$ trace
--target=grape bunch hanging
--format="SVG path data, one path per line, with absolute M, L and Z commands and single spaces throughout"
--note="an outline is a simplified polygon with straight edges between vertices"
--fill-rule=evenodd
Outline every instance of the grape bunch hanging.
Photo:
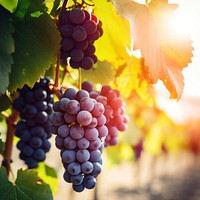
M 67 60 L 69 57 L 69 63 L 72 68 L 82 68 L 86 70 L 90 70 L 97 61 L 97 58 L 95 54 L 95 48 L 94 43 L 97 39 L 101 37 L 103 33 L 102 24 L 101 22 L 95 15 L 91 14 L 86 10 L 82 10 L 79 8 L 74 8 L 71 10 L 64 10 L 60 13 L 59 18 L 59 30 L 62 37 L 61 46 L 61 63 L 67 64 Z
M 104 144 L 105 147 L 110 146 L 116 145 L 118 142 L 118 132 L 120 131 L 124 131 L 127 129 L 128 121 L 128 117 L 126 114 L 125 109 L 126 111 L 125 105 L 118 90 L 114 89 L 109 85 L 103 85 L 100 91 L 95 90 L 90 82 L 86 81 L 82 83 L 82 89 L 83 89 L 89 92 L 91 98 L 93 98 L 98 102 L 102 103 L 104 106 L 105 111 L 104 114 L 106 118 L 105 126 L 108 128 L 108 133 L 105 139 Z
M 108 133 L 108 128 L 104 125 L 106 121 L 105 117 L 103 114 L 105 110 L 103 104 L 89 97 L 89 93 L 85 90 L 81 90 L 77 91 L 72 88 L 68 88 L 65 92 L 61 97 L 59 101 L 55 102 L 53 107 L 55 112 L 50 115 L 50 120 L 52 124 L 52 129 L 56 135 L 56 144 L 57 148 L 61 150 L 61 156 L 63 164 L 65 171 L 63 176 L 65 181 L 72 184 L 73 189 L 78 192 L 82 192 L 85 188 L 90 189 L 94 188 L 96 183 L 96 177 L 100 174 L 101 170 L 102 160 L 101 156 L 103 149 L 104 145 L 103 141 Z
M 17 144 L 17 147 L 20 151 L 20 158 L 27 164 L 28 168 L 34 168 L 38 166 L 38 162 L 44 161 L 46 157 L 46 153 L 50 150 L 51 145 L 48 139 L 51 137 L 50 124 L 48 117 L 52 112 L 53 102 L 53 92 L 49 89 L 48 85 L 50 81 L 48 78 L 41 78 L 40 82 L 36 82 L 32 89 L 28 85 L 24 85 L 23 88 L 19 89 L 19 96 L 13 102 L 13 108 L 19 111 L 21 120 L 17 123 L 16 128 L 15 135 L 20 139 Z

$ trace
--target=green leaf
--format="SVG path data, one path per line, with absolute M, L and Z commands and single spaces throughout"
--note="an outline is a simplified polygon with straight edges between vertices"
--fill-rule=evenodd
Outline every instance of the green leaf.
M 11 104 L 10 100 L 6 94 L 1 95 L 0 93 L 0 103 L 1 101 L 0 108 L 0 112 L 5 110 L 9 108 Z
M 5 147 L 5 144 L 0 137 L 0 154 L 4 154 L 3 153 Z M 1 132 L 0 134 L 1 136 Z
M 24 172 L 22 169 L 18 170 L 16 182 L 15 181 L 16 186 L 15 186 L 18 195 L 22 195 L 28 199 L 27 197 L 28 197 L 32 200 L 49 200 L 53 199 L 53 198 L 49 185 L 42 183 L 38 180 L 37 173 L 35 170 L 24 170 Z M 24 199 L 20 198 L 18 199 L 22 200 Z
M 0 167 L 0 196 L 1 200 L 15 200 L 17 199 L 16 196 L 15 190 L 13 185 L 12 182 L 9 181 L 6 175 L 6 171 L 4 167 Z
M 13 19 L 16 31 L 13 36 L 15 40 L 15 52 L 13 56 L 14 60 L 14 65 L 13 63 L 10 78 L 10 83 L 9 88 L 11 91 L 15 90 L 19 87 L 21 87 L 26 83 L 31 86 L 42 76 L 45 74 L 45 70 L 49 68 L 51 64 L 55 64 L 57 59 L 57 55 L 59 50 L 60 38 L 59 32 L 57 31 L 56 26 L 48 14 L 44 13 L 39 17 L 28 17 L 21 21 L 15 18 Z
M 41 163 L 39 163 L 38 171 L 39 175 L 38 173 L 39 176 L 43 181 L 48 183 L 51 189 L 54 194 L 58 191 L 58 181 L 56 171 L 54 168 L 48 166 L 43 162 Z
M 15 16 L 20 19 L 23 20 L 25 16 L 31 16 L 35 17 L 36 14 L 37 17 L 40 16 L 40 14 L 45 13 L 47 10 L 47 8 L 45 4 L 44 5 L 44 0 L 36 0 L 32 1 L 28 0 L 17 0 L 19 1 L 16 9 L 14 13 Z
M 89 80 L 94 83 L 106 84 L 115 79 L 114 78 L 115 73 L 114 69 L 112 65 L 105 61 L 104 62 L 98 61 L 94 69 L 90 70 L 82 70 L 82 75 L 83 79 L 88 80 Z
M 19 0 L 18 3 L 17 7 L 14 13 L 15 15 L 16 16 L 20 18 L 21 19 L 23 19 L 24 18 L 26 13 L 28 10 L 30 6 L 30 0 Z
M 0 82 L 1 80 L 0 89 L 0 93 L 4 93 L 6 90 L 9 84 L 9 74 L 11 70 L 11 65 L 13 62 L 12 54 L 14 51 L 14 41 L 12 35 L 12 33 L 14 29 L 10 21 L 10 13 L 1 6 L 0 7 L 0 48 Z
M 13 12 L 17 6 L 18 0 L 0 0 L 0 5 L 1 5 L 6 9 L 11 12 Z
M 51 191 L 49 185 L 48 185 L 44 183 L 40 182 L 37 176 L 37 171 L 33 170 L 24 170 L 20 169 L 17 174 L 17 178 L 14 184 L 7 179 L 5 168 L 1 167 L 0 170 L 0 199 L 3 200 L 53 200 L 52 192 Z

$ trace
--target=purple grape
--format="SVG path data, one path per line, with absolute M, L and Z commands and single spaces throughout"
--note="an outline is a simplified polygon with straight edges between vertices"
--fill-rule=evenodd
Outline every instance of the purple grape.
M 89 151 L 85 149 L 80 149 L 82 150 L 78 150 L 76 153 L 76 158 L 78 162 L 82 163 L 88 161 L 90 157 L 90 155 Z
M 76 152 L 73 150 L 65 150 L 63 151 L 61 157 L 62 155 L 62 160 L 63 162 L 68 164 L 75 161 L 76 159 Z
M 90 175 L 86 175 L 84 178 L 83 183 L 84 187 L 88 189 L 91 189 L 95 187 L 96 183 L 96 178 L 95 180 L 94 176 Z
M 59 126 L 57 131 L 59 136 L 65 138 L 63 137 L 67 137 L 69 135 L 70 129 L 67 125 L 63 124 L 64 125 Z
M 80 173 L 76 175 L 72 175 L 71 178 L 72 179 L 70 179 L 74 186 L 75 185 L 80 185 L 83 181 L 83 177 L 81 173 Z
M 83 184 L 82 183 L 78 185 L 74 185 L 73 183 L 72 187 L 74 191 L 78 192 L 82 192 L 84 189 L 85 188 Z
M 73 139 L 77 140 L 81 139 L 84 135 L 84 131 L 83 127 L 76 125 L 72 126 L 70 128 L 70 135 Z
M 67 149 L 75 149 L 77 145 L 76 142 L 76 140 L 75 140 L 69 136 L 65 138 L 63 142 L 64 147 Z
M 84 41 L 85 40 L 87 36 L 87 32 L 83 26 L 75 26 L 73 29 L 73 31 L 72 36 L 74 40 L 80 42 L 80 41 Z
M 90 157 L 89 161 L 94 162 L 98 162 L 99 161 L 101 157 L 101 153 L 100 150 L 94 150 L 90 152 Z
M 94 169 L 93 164 L 89 161 L 87 161 L 81 164 L 81 171 L 85 174 L 90 174 L 93 170 Z
M 87 91 L 90 92 L 93 90 L 93 86 L 91 82 L 87 81 L 84 81 L 82 84 L 82 89 Z
M 94 109 L 92 111 L 92 115 L 96 117 L 98 117 L 102 115 L 104 113 L 105 109 L 102 103 L 98 102 L 96 104 L 95 102 Z
M 85 56 L 82 60 L 80 64 L 80 65 L 83 69 L 88 70 L 92 68 L 94 63 L 93 59 L 91 57 L 87 56 Z
M 74 8 L 69 14 L 69 18 L 71 22 L 71 23 L 76 24 L 81 24 L 85 19 L 85 14 L 82 10 L 78 8 Z
M 80 173 L 81 171 L 81 167 L 79 163 L 77 162 L 73 162 L 71 163 L 67 166 L 67 170 L 70 175 L 76 175 Z
M 86 126 L 90 124 L 92 120 L 92 116 L 90 112 L 83 110 L 81 111 L 77 114 L 77 122 L 81 125 Z
M 97 129 L 95 128 L 88 128 L 86 129 L 85 130 L 85 136 L 89 141 L 93 141 L 97 139 L 99 134 Z
M 75 26 L 68 24 L 61 26 L 60 31 L 60 32 L 63 38 L 64 37 L 71 37 L 72 35 L 73 27 Z
M 88 35 L 91 35 L 95 33 L 97 29 L 97 26 L 95 22 L 91 20 L 86 20 L 83 24 L 83 26 L 87 32 Z
M 71 100 L 67 103 L 66 107 L 68 108 L 66 108 L 68 113 L 74 115 L 72 114 L 77 114 L 80 110 L 80 103 L 76 100 Z
M 61 42 L 62 50 L 67 51 L 71 50 L 74 46 L 74 42 L 73 39 L 69 38 L 64 38 L 64 40 L 63 38 Z
M 83 51 L 79 49 L 75 48 L 73 48 L 70 53 L 71 60 L 74 62 L 79 62 L 83 59 L 84 55 Z
M 81 99 L 80 104 L 80 108 L 81 110 L 85 110 L 91 112 L 93 110 L 94 106 L 94 102 L 91 98 L 87 97 L 85 97 Z
M 53 126 L 59 126 L 63 124 L 64 124 L 64 120 L 63 115 L 61 112 L 55 112 L 51 114 L 49 118 L 49 119 Z
M 88 140 L 84 137 L 83 137 L 77 141 L 77 145 L 79 149 L 87 149 L 88 148 L 90 144 L 89 140 Z

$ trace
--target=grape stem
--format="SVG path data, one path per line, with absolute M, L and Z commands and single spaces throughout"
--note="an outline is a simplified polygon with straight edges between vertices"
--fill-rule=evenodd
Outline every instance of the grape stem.
M 3 154 L 3 158 L 4 158 L 2 162 L 2 167 L 3 165 L 6 169 L 7 176 L 9 176 L 9 174 L 11 170 L 10 164 L 12 161 L 11 157 L 12 153 L 12 148 L 13 144 L 14 134 L 15 128 L 19 114 L 18 111 L 14 110 L 10 116 L 6 117 L 7 127 L 8 127 L 6 137 L 5 148 Z
M 79 67 L 78 70 L 79 77 L 78 78 L 78 87 L 80 91 L 81 89 L 81 67 Z
M 62 11 L 66 9 L 68 2 L 68 0 L 64 0 L 61 10 Z

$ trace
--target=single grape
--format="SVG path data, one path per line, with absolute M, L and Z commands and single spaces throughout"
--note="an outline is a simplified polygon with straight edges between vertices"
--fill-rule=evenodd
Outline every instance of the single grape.
M 76 175 L 72 175 L 71 178 L 72 179 L 70 179 L 74 186 L 75 185 L 80 185 L 83 181 L 83 177 L 81 173 L 80 173 Z
M 93 168 L 93 163 L 89 162 L 91 161 L 87 161 L 81 164 L 81 171 L 85 174 L 89 174 L 93 171 L 94 167 Z
M 70 131 L 70 128 L 66 125 L 64 124 L 58 127 L 58 131 L 57 131 L 59 136 L 64 138 L 68 136 Z
M 85 188 L 83 184 L 82 183 L 78 185 L 74 185 L 74 183 L 72 186 L 74 191 L 78 192 L 82 192 L 84 189 Z
M 94 188 L 96 184 L 96 179 L 91 175 L 87 175 L 84 177 L 83 184 L 85 187 L 85 188 L 90 189 Z
M 90 157 L 89 161 L 94 162 L 98 162 L 99 161 L 101 157 L 101 153 L 100 150 L 96 149 L 98 150 L 94 150 L 90 152 Z
M 82 10 L 78 8 L 74 8 L 69 14 L 69 18 L 71 22 L 71 23 L 76 24 L 81 24 L 85 19 L 85 14 Z
M 99 134 L 96 128 L 89 128 L 85 129 L 85 136 L 89 141 L 93 141 L 97 139 L 98 138 L 98 134 Z
M 89 92 L 91 92 L 93 90 L 93 86 L 91 82 L 87 81 L 82 82 L 82 86 L 81 84 L 83 90 L 85 90 Z
M 73 31 L 72 36 L 74 40 L 80 42 L 80 41 L 84 41 L 85 40 L 87 36 L 87 32 L 83 26 L 75 26 L 73 29 Z
M 69 136 L 65 138 L 63 142 L 64 147 L 67 149 L 75 149 L 77 145 L 76 142 L 76 140 L 75 140 Z
M 80 65 L 83 69 L 88 70 L 92 68 L 94 63 L 93 59 L 91 57 L 87 56 L 85 56 L 82 60 L 80 64 Z
M 33 154 L 34 159 L 38 160 L 39 161 L 44 161 L 46 157 L 45 152 L 43 149 L 39 148 L 35 150 Z
M 85 97 L 81 99 L 80 104 L 80 108 L 81 110 L 85 110 L 91 112 L 93 110 L 94 106 L 94 102 L 91 98 L 87 97 Z
M 70 53 L 71 60 L 74 62 L 79 62 L 83 59 L 84 55 L 83 51 L 79 49 L 75 48 L 73 48 Z
M 67 167 L 68 173 L 71 175 L 76 175 L 80 173 L 81 171 L 81 167 L 79 163 L 77 162 L 74 162 L 70 163 Z
M 77 122 L 81 125 L 86 126 L 90 124 L 92 120 L 92 116 L 90 112 L 83 110 L 81 111 L 77 114 Z
M 61 26 L 60 31 L 60 32 L 63 38 L 64 37 L 71 37 L 72 35 L 72 31 L 74 26 L 70 24 L 68 24 Z
M 83 127 L 76 125 L 72 126 L 70 128 L 70 135 L 73 139 L 77 140 L 81 139 L 84 135 L 84 131 Z
M 76 152 L 73 150 L 65 150 L 63 151 L 61 157 L 62 155 L 62 160 L 63 162 L 68 164 L 75 161 L 76 159 Z
M 64 40 L 63 38 L 61 42 L 62 50 L 67 51 L 71 50 L 74 46 L 74 42 L 73 39 L 69 38 L 64 38 Z
M 77 141 L 77 147 L 80 149 L 87 149 L 88 148 L 90 144 L 89 140 L 84 137 L 83 137 Z
M 82 163 L 88 161 L 90 157 L 90 155 L 89 151 L 85 149 L 80 149 L 82 150 L 78 150 L 76 153 L 76 158 L 78 162 Z

